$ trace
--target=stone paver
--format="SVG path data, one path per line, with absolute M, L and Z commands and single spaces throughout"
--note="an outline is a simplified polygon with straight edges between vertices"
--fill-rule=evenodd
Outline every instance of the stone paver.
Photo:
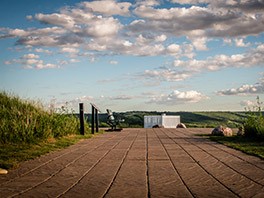
M 264 161 L 256 157 L 251 156 L 211 141 L 195 134 L 210 133 L 211 129 L 125 129 L 121 132 L 112 132 L 99 135 L 94 138 L 82 141 L 66 149 L 52 153 L 24 163 L 17 170 L 10 170 L 7 175 L 0 175 L 0 197 L 90 197 L 94 198 L 101 197 L 204 197 L 264 197 Z

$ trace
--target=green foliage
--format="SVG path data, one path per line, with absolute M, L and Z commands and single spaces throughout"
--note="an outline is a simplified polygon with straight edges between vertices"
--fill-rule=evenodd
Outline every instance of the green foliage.
M 43 107 L 40 104 L 28 101 L 21 100 L 21 99 L 15 96 L 11 96 L 4 92 L 0 93 L 0 143 L 32 143 L 41 140 L 45 140 L 51 137 L 60 137 L 71 134 L 79 134 L 79 123 L 78 118 L 74 115 L 69 113 L 67 108 L 63 107 L 57 111 L 53 110 L 50 112 L 45 111 Z
M 185 124 L 188 128 L 190 127 L 205 128 L 213 128 L 219 125 L 226 126 L 232 128 L 236 128 L 242 125 L 244 120 L 248 115 L 244 112 L 166 112 L 165 111 L 166 115 L 176 115 L 180 116 L 181 122 Z M 128 127 L 131 128 L 131 127 L 136 128 L 142 128 L 144 125 L 144 116 L 151 115 L 160 115 L 165 112 L 159 112 L 154 111 L 150 112 L 146 111 L 130 111 L 132 112 L 118 113 L 114 114 L 116 115 L 122 119 L 124 119 L 124 122 L 120 125 L 124 128 Z M 100 121 L 105 121 L 107 117 L 101 114 L 100 117 Z
M 264 143 L 261 139 L 254 137 L 237 136 L 228 137 L 224 136 L 213 136 L 209 135 L 209 138 L 214 141 L 218 142 L 230 147 L 241 151 L 245 153 L 259 157 L 263 159 L 264 159 Z
M 20 162 L 28 160 L 33 159 L 47 153 L 60 149 L 65 148 L 73 144 L 74 144 L 80 140 L 83 139 L 91 138 L 93 136 L 90 134 L 88 134 L 84 136 L 82 135 L 75 135 L 65 136 L 60 138 L 54 139 L 56 138 L 49 138 L 48 140 L 36 142 L 35 144 L 21 143 L 18 144 L 14 143 L 7 143 L 2 146 L 0 146 L 0 167 L 3 168 L 8 169 L 18 167 Z
M 263 110 L 262 105 L 262 101 L 261 103 L 259 97 L 257 97 L 257 102 L 256 106 L 253 107 L 253 109 L 248 108 L 249 117 L 245 120 L 244 125 L 244 130 L 245 134 L 243 134 L 247 137 L 257 137 L 263 139 L 264 139 L 264 117 L 262 111 Z

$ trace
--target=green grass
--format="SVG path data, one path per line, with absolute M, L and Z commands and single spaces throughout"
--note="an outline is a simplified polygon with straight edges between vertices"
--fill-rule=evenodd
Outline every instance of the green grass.
M 64 106 L 59 109 L 50 109 L 49 111 L 45 110 L 41 104 L 27 100 L 23 100 L 18 97 L 10 95 L 4 92 L 0 92 L 0 143 L 32 143 L 45 140 L 49 138 L 56 138 L 61 137 L 72 134 L 79 134 L 79 120 L 77 116 L 69 112 L 67 108 Z M 88 125 L 86 122 L 86 131 L 88 131 Z
M 247 154 L 259 157 L 259 158 L 264 159 L 264 141 L 260 139 L 256 138 L 250 138 L 243 136 L 234 136 L 230 137 L 220 136 L 215 136 L 207 135 L 205 136 L 209 136 L 210 140 L 218 142 L 227 146 L 241 151 Z
M 45 110 L 41 103 L 27 100 L 23 100 L 17 96 L 13 96 L 4 92 L 0 92 L 0 167 L 8 169 L 17 167 L 20 162 L 32 159 L 55 150 L 64 148 L 75 143 L 84 138 L 90 138 L 91 136 L 88 123 L 85 123 L 85 127 L 86 135 L 84 136 L 80 135 L 79 125 L 79 121 L 78 117 L 69 111 L 66 106 L 60 107 L 62 108 Z
M 23 143 L 17 144 L 13 143 L 1 144 L 0 147 L 0 167 L 3 168 L 8 169 L 17 168 L 21 162 L 36 158 L 40 156 L 56 150 L 62 149 L 74 144 L 83 139 L 91 138 L 92 137 L 91 133 L 86 135 L 71 135 L 63 137 L 57 138 L 51 138 L 45 141 L 34 143 L 35 144 Z

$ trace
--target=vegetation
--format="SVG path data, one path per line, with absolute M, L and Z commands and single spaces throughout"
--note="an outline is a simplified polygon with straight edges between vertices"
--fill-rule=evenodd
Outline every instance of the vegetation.
M 21 143 L 17 144 L 13 143 L 1 144 L 0 149 L 0 167 L 3 168 L 7 169 L 14 168 L 18 167 L 20 162 L 26 161 L 32 159 L 33 159 L 49 152 L 64 148 L 74 144 L 82 139 L 84 139 L 92 137 L 92 135 L 90 134 L 86 134 L 85 136 L 81 135 L 71 135 L 63 137 L 57 138 L 50 138 L 45 141 L 35 142 L 34 144 L 32 143 Z
M 211 128 L 213 128 L 219 125 L 226 126 L 232 128 L 237 128 L 242 125 L 246 118 L 249 116 L 247 112 L 158 112 L 154 111 L 150 112 L 146 111 L 130 111 L 132 112 L 116 113 L 113 115 L 124 120 L 121 127 L 127 128 L 125 127 L 134 128 L 142 128 L 144 125 L 144 115 L 161 115 L 162 113 L 166 113 L 166 115 L 179 115 L 182 123 L 183 123 L 188 127 Z M 107 115 L 105 114 L 100 114 L 100 125 L 105 126 Z
M 89 133 L 84 136 L 79 135 L 79 118 L 69 112 L 67 108 L 63 107 L 59 109 L 53 109 L 49 112 L 45 111 L 41 105 L 37 103 L 22 100 L 15 96 L 11 96 L 6 93 L 1 92 L 0 95 L 0 167 L 9 169 L 18 166 L 19 162 L 31 159 L 57 149 L 64 148 L 78 141 L 83 138 L 88 138 L 92 136 Z M 86 122 L 85 127 L 88 132 L 88 125 Z
M 234 136 L 230 137 L 220 136 L 210 136 L 210 139 L 214 141 L 218 142 L 230 147 L 241 151 L 245 153 L 259 157 L 262 159 L 264 159 L 264 143 L 261 139 L 257 138 L 251 138 L 243 136 Z
M 28 101 L 24 101 L 19 98 L 14 96 L 10 96 L 5 93 L 0 93 L 0 143 L 4 144 L 7 143 L 32 143 L 37 142 L 41 140 L 46 140 L 49 138 L 56 138 L 65 136 L 71 134 L 79 134 L 79 121 L 77 117 L 69 112 L 66 107 L 62 107 L 62 108 L 58 110 L 54 109 L 49 112 L 45 111 L 43 107 L 39 104 L 32 102 Z
M 253 112 L 250 108 L 249 111 L 249 116 L 244 123 L 244 128 L 245 136 L 248 137 L 253 138 L 257 138 L 264 139 L 264 117 L 262 111 L 263 109 L 261 105 L 262 105 L 262 101 L 261 103 L 258 96 L 257 98 L 257 102 L 256 106 L 253 107 Z

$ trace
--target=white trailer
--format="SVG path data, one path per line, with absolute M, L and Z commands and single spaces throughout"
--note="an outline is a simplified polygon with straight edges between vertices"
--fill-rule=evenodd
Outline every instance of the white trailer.
M 161 126 L 163 126 L 165 128 L 176 128 L 176 127 L 180 122 L 180 116 L 169 116 L 165 114 L 161 114 L 163 115 L 144 116 L 144 128 L 151 128 L 156 125 Z

